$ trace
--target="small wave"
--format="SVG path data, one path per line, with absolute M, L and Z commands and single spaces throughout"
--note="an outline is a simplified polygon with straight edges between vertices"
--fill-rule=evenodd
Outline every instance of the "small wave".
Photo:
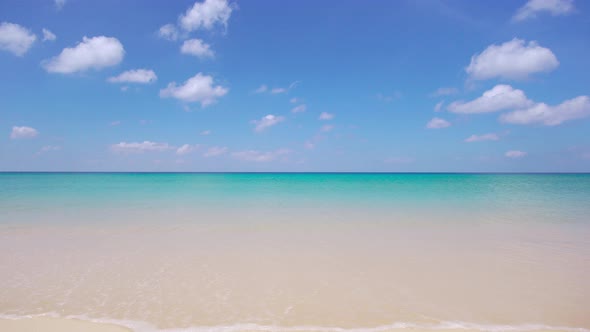
M 45 317 L 67 319 L 76 319 L 96 323 L 116 325 L 127 328 L 135 332 L 242 332 L 246 331 L 269 332 L 383 332 L 410 329 L 419 330 L 461 330 L 491 332 L 517 332 L 540 331 L 585 332 L 590 332 L 588 328 L 555 326 L 540 324 L 501 325 L 472 323 L 459 321 L 446 321 L 431 324 L 423 323 L 400 322 L 372 327 L 361 327 L 353 328 L 318 326 L 286 326 L 264 325 L 249 323 L 227 325 L 207 326 L 198 326 L 183 328 L 160 329 L 151 324 L 144 322 L 128 320 L 122 320 L 103 318 L 98 319 L 80 315 L 61 316 L 54 313 L 44 313 L 46 314 L 24 315 L 10 315 L 0 314 L 0 319 L 11 319 L 15 320 L 31 318 Z

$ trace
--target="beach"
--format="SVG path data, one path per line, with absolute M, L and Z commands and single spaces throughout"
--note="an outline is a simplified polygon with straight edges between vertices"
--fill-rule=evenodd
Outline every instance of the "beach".
M 130 329 L 112 324 L 95 323 L 83 320 L 75 319 L 54 318 L 42 317 L 35 317 L 33 318 L 9 319 L 0 319 L 0 330 L 4 331 L 27 332 L 41 331 L 56 332 L 62 331 L 65 332 L 83 331 L 92 332 L 118 332 L 131 331 Z
M 43 325 L 44 330 L 135 331 L 432 331 L 587 331 L 590 327 L 587 300 L 590 296 L 590 226 L 587 219 L 590 175 L 370 175 L 224 174 L 101 174 L 3 175 L 0 206 L 3 215 L 0 233 L 0 330 L 27 331 Z

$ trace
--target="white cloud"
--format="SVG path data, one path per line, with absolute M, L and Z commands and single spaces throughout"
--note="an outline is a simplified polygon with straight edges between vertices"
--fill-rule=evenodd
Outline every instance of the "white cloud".
M 158 36 L 163 39 L 174 41 L 178 39 L 179 35 L 177 28 L 172 24 L 166 24 L 159 28 L 158 32 Z
M 290 103 L 297 103 L 301 102 L 301 99 L 299 98 L 294 97 L 290 99 Z
M 124 72 L 117 76 L 108 78 L 108 81 L 112 83 L 139 83 L 143 84 L 152 83 L 157 80 L 157 76 L 153 70 L 143 69 L 137 69 L 133 70 L 129 70 Z
M 273 161 L 280 157 L 284 156 L 290 153 L 290 150 L 286 149 L 279 149 L 275 151 L 262 152 L 255 150 L 240 151 L 232 153 L 232 157 L 243 161 L 262 162 L 268 162 Z
M 267 91 L 268 89 L 267 85 L 263 85 L 265 84 L 262 85 L 258 88 L 255 90 L 254 89 L 254 93 L 263 93 Z
M 442 107 L 444 103 L 444 101 L 441 101 L 439 102 L 435 105 L 434 110 L 436 112 L 440 112 L 442 109 Z
M 17 24 L 5 22 L 1 22 L 0 25 L 0 50 L 8 51 L 18 56 L 24 55 L 31 47 L 37 38 L 31 31 Z
M 466 139 L 465 138 L 465 142 L 471 142 L 490 141 L 496 141 L 500 139 L 498 135 L 494 133 L 487 133 L 489 134 L 477 135 L 472 135 Z
M 65 4 L 66 2 L 66 0 L 55 0 L 55 5 L 58 10 L 61 10 Z
M 487 91 L 484 92 L 482 96 L 474 100 L 468 102 L 458 101 L 451 103 L 447 108 L 450 112 L 466 114 L 495 112 L 503 110 L 527 107 L 534 103 L 526 97 L 525 93 L 521 90 L 512 88 L 510 85 L 504 85 L 500 84 Z
M 466 71 L 472 79 L 479 80 L 484 80 L 494 78 L 512 79 L 515 80 L 528 78 L 529 75 L 540 72 L 548 72 L 553 70 L 559 66 L 559 62 L 554 54 L 550 49 L 539 46 L 536 41 L 531 41 L 527 43 L 523 40 L 515 38 L 498 46 L 494 44 L 487 47 L 482 53 L 472 56 L 471 61 Z
M 318 118 L 320 120 L 331 120 L 335 118 L 335 115 L 331 113 L 326 112 L 322 112 Z
M 330 125 L 326 124 L 328 125 L 323 125 L 320 129 L 321 132 L 329 132 L 333 130 L 334 129 L 334 125 Z
M 13 126 L 12 129 L 10 136 L 11 139 L 16 139 L 33 138 L 37 136 L 39 134 L 37 130 L 31 127 L 23 126 Z
M 284 93 L 288 91 L 288 89 L 284 88 L 280 88 L 281 87 L 277 88 L 274 88 L 269 91 L 273 94 L 279 94 Z
M 220 85 L 214 86 L 212 76 L 205 75 L 199 73 L 190 78 L 181 85 L 177 85 L 176 82 L 169 83 L 165 89 L 160 90 L 160 97 L 165 98 L 172 97 L 187 102 L 199 102 L 203 108 L 216 102 L 217 99 L 227 94 L 228 89 Z
M 295 81 L 293 82 L 289 85 L 288 90 L 290 90 L 296 87 L 302 82 L 300 81 Z
M 174 149 L 176 148 L 166 143 L 162 143 L 147 141 L 143 142 L 119 142 L 121 143 L 111 145 L 111 151 L 118 153 L 133 153 L 156 152 L 161 152 Z
M 524 157 L 528 154 L 527 153 L 522 151 L 516 150 L 509 150 L 511 151 L 507 151 L 505 154 L 506 157 L 515 159 Z
M 483 113 L 494 112 L 506 110 L 512 111 L 500 116 L 500 121 L 513 124 L 543 124 L 549 126 L 558 125 L 566 121 L 583 118 L 590 116 L 590 97 L 586 96 L 581 96 L 565 101 L 558 105 L 553 106 L 542 103 L 536 103 L 526 97 L 525 93 L 521 90 L 515 89 L 508 85 L 497 85 L 493 88 L 483 93 L 481 97 L 468 102 L 458 101 L 451 103 L 447 108 L 450 112 L 466 114 Z
M 458 89 L 457 89 L 453 87 L 443 87 L 439 88 L 430 94 L 431 97 L 435 97 L 451 95 L 458 93 Z
M 307 108 L 305 104 L 302 104 L 295 107 L 290 111 L 293 113 L 301 113 L 306 111 L 307 109 Z
M 49 30 L 45 28 L 42 29 L 43 37 L 42 41 L 55 41 L 57 37 L 56 36 L 56 35 Z
M 432 119 L 427 123 L 426 127 L 430 129 L 436 129 L 445 128 L 451 126 L 451 123 L 446 120 L 439 118 L 436 117 Z
M 219 24 L 226 28 L 233 9 L 233 6 L 229 4 L 227 0 L 205 0 L 202 2 L 196 2 L 192 7 L 187 10 L 185 14 L 181 15 L 179 19 L 180 26 L 187 31 L 192 31 L 202 29 L 210 30 L 216 25 Z
M 538 13 L 547 13 L 553 16 L 564 16 L 573 13 L 575 9 L 573 4 L 573 0 L 529 0 L 525 5 L 518 9 L 518 10 L 511 20 L 516 21 L 514 22 L 522 21 L 536 17 Z
M 227 147 L 211 147 L 202 155 L 205 157 L 214 157 L 223 155 L 227 153 L 228 149 Z
M 277 87 L 270 89 L 266 84 L 262 84 L 260 87 L 253 91 L 253 93 L 259 94 L 260 93 L 265 93 L 267 92 L 271 94 L 280 94 L 288 92 L 292 89 L 296 87 L 300 82 L 301 81 L 293 81 L 287 88 L 281 87 Z M 294 103 L 298 102 L 298 98 L 292 98 L 290 103 Z
M 551 106 L 544 103 L 538 103 L 528 108 L 514 111 L 503 115 L 499 118 L 502 122 L 514 124 L 535 124 L 537 123 L 552 126 L 558 125 L 566 121 L 583 118 L 590 116 L 590 98 L 587 96 L 580 96 L 572 99 L 567 100 L 556 106 Z
M 205 130 L 201 132 L 200 135 L 203 136 L 207 136 L 211 134 L 212 132 L 209 130 Z
M 185 41 L 181 47 L 181 53 L 196 56 L 202 59 L 209 58 L 214 58 L 214 52 L 210 49 L 210 45 L 205 43 L 199 39 L 191 39 Z
M 201 146 L 197 144 L 195 145 L 184 144 L 176 150 L 176 154 L 179 155 L 185 155 L 195 151 L 199 149 L 200 147 Z
M 113 121 L 108 125 L 113 126 L 119 126 L 121 123 L 121 121 L 117 120 L 115 121 Z
M 256 125 L 254 130 L 257 132 L 261 132 L 271 127 L 276 125 L 281 122 L 282 122 L 286 119 L 285 118 L 281 116 L 277 116 L 270 114 L 263 117 L 259 120 L 254 120 L 250 122 Z
M 117 65 L 123 60 L 125 53 L 123 46 L 118 39 L 111 37 L 100 36 L 89 38 L 85 36 L 79 44 L 71 48 L 66 48 L 57 56 L 43 62 L 44 68 L 49 72 L 66 74 L 85 71 L 91 69 L 97 70 Z

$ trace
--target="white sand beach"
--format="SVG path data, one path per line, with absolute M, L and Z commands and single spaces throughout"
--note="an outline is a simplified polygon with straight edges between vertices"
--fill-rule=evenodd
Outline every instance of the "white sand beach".
M 0 319 L 0 331 L 21 332 L 78 332 L 82 331 L 87 332 L 128 332 L 132 330 L 123 327 L 104 323 L 98 323 L 75 319 L 70 319 L 46 317 L 31 317 L 33 318 L 13 319 Z

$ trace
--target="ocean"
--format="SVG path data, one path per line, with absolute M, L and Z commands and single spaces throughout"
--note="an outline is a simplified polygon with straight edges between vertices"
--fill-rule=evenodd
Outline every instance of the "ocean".
M 275 173 L 0 173 L 0 319 L 47 315 L 116 323 L 136 331 L 387 331 L 391 330 L 590 331 L 590 174 L 447 174 Z

